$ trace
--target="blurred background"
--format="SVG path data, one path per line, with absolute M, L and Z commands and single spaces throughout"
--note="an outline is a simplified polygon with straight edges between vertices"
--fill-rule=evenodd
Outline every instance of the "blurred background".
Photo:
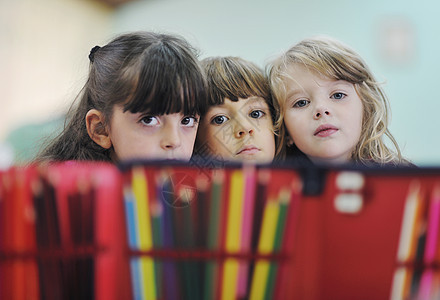
M 0 0 L 0 166 L 25 163 L 33 158 L 46 136 L 53 134 L 63 125 L 63 116 L 85 82 L 88 70 L 88 53 L 93 46 L 105 44 L 118 34 L 130 31 L 147 30 L 180 34 L 189 40 L 200 52 L 201 57 L 220 55 L 240 56 L 264 67 L 267 61 L 303 38 L 323 34 L 332 36 L 349 45 L 363 57 L 378 80 L 382 82 L 391 104 L 392 116 L 390 128 L 406 157 L 419 166 L 440 166 L 440 139 L 436 130 L 440 127 L 437 78 L 440 62 L 437 54 L 440 48 L 440 4 L 433 0 L 408 1 L 386 0 L 357 1 L 353 0 L 271 0 L 77 0 Z

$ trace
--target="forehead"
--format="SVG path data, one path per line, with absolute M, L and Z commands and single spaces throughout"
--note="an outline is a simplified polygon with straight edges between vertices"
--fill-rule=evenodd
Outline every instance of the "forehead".
M 285 69 L 286 71 L 283 80 L 284 86 L 285 84 L 286 96 L 288 97 L 292 95 L 292 93 L 298 93 L 305 92 L 316 89 L 336 89 L 340 88 L 347 89 L 354 89 L 354 85 L 348 81 L 336 79 L 325 75 L 313 69 L 307 67 L 301 64 L 295 64 Z
M 269 108 L 269 106 L 264 98 L 255 96 L 251 96 L 253 97 L 245 98 L 241 98 L 240 97 L 238 101 L 233 101 L 227 98 L 225 98 L 224 102 L 225 103 L 212 106 L 208 109 L 208 112 L 210 112 L 217 109 L 222 109 L 239 110 L 245 107 L 259 106 L 260 107 L 262 106 L 266 108 Z
M 329 81 L 333 79 L 323 74 L 317 70 L 299 63 L 295 63 L 286 67 L 283 78 L 285 83 L 295 84 L 299 84 L 303 82 L 311 81 L 316 83 L 322 81 Z

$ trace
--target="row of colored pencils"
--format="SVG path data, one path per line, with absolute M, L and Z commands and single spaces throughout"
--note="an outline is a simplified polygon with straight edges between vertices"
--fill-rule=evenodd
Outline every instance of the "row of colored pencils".
M 288 273 L 299 195 L 299 181 L 296 172 L 249 166 L 202 170 L 186 165 L 165 165 L 140 164 L 118 169 L 115 165 L 86 162 L 69 162 L 16 167 L 0 172 L 0 299 L 131 299 L 288 299 L 284 275 Z
M 134 299 L 273 299 L 282 292 L 282 288 L 277 282 L 281 267 L 288 262 L 286 251 L 288 237 L 293 234 L 295 204 L 298 199 L 298 179 L 294 176 L 281 180 L 268 169 L 258 169 L 252 166 L 248 166 L 226 169 L 213 169 L 208 175 L 199 173 L 195 170 L 172 168 L 153 168 L 141 165 L 135 165 L 125 171 L 123 187 L 127 229 L 130 252 L 131 282 Z
M 13 167 L 0 173 L 0 299 L 96 299 L 95 294 L 95 258 L 98 250 L 95 239 L 96 193 L 96 183 L 90 173 L 96 165 L 35 165 L 24 167 Z
M 391 299 L 407 299 L 428 300 L 439 299 L 440 295 L 440 220 L 440 186 L 435 186 L 432 192 L 427 191 L 422 189 L 422 185 L 418 180 L 414 180 L 410 185 L 403 213 L 401 229 L 397 257 L 397 262 L 398 266 L 395 270 L 391 292 Z

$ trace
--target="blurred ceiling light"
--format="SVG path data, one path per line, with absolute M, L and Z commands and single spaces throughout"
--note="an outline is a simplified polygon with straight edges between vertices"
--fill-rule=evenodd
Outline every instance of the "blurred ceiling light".
M 379 53 L 384 60 L 389 63 L 402 65 L 410 63 L 414 59 L 416 48 L 416 36 L 414 27 L 408 18 L 402 16 L 398 17 L 388 17 L 379 22 L 378 30 L 379 29 L 377 46 L 379 50 Z
M 131 2 L 135 1 L 133 0 L 89 0 L 91 1 L 98 2 L 102 3 L 107 4 L 113 7 L 117 7 L 117 6 Z

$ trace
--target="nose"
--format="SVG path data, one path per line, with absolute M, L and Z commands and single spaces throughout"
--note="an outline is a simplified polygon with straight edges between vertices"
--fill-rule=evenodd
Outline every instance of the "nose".
M 330 115 L 330 112 L 328 108 L 324 107 L 318 107 L 314 115 L 314 119 L 318 119 L 325 115 L 328 116 Z
M 173 126 L 173 124 L 168 124 L 164 129 L 162 133 L 161 143 L 160 145 L 162 149 L 167 150 L 173 150 L 177 148 L 181 145 L 181 138 L 179 133 L 178 126 Z
M 239 121 L 236 122 L 235 135 L 236 138 L 240 138 L 244 137 L 249 134 L 249 135 L 253 135 L 254 133 L 254 129 L 251 123 L 249 122 L 247 122 L 243 120 L 244 121 L 239 122 Z

